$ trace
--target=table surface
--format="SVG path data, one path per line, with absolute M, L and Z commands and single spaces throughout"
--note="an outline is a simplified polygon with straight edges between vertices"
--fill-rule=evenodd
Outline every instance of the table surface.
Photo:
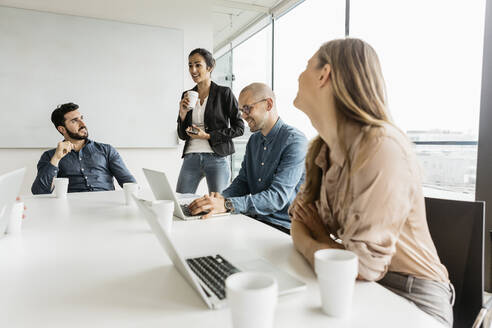
M 229 309 L 210 310 L 173 266 L 138 209 L 124 205 L 124 194 L 120 191 L 69 194 L 68 199 L 57 199 L 50 196 L 24 198 L 27 208 L 22 234 L 17 236 L 7 235 L 0 240 L 0 326 L 9 327 L 232 327 Z M 376 283 L 356 282 L 351 317 L 344 319 L 332 318 L 322 313 L 318 285 L 312 269 L 295 249 L 289 236 L 243 215 L 235 215 L 204 220 L 174 222 L 172 236 L 180 253 L 185 255 L 218 253 L 222 250 L 247 250 L 267 259 L 307 284 L 305 291 L 279 297 L 275 315 L 275 327 L 441 327 L 438 323 L 411 303 L 387 290 Z

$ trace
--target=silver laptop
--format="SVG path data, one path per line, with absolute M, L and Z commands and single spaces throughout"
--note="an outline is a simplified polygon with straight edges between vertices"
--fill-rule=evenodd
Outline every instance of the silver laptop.
M 19 194 L 21 186 L 24 176 L 25 172 L 25 168 L 21 168 L 11 172 L 4 174 L 0 176 L 0 238 L 2 237 L 7 227 L 9 216 L 12 206 L 15 202 L 16 198 Z
M 141 211 L 142 211 L 153 232 L 164 249 L 179 272 L 197 292 L 210 309 L 218 309 L 226 306 L 226 299 L 224 281 L 227 276 L 239 271 L 252 271 L 268 273 L 277 279 L 279 295 L 282 295 L 299 291 L 306 289 L 306 284 L 298 280 L 287 273 L 278 269 L 266 260 L 261 258 L 252 256 L 249 251 L 241 251 L 235 252 L 227 251 L 228 255 L 204 256 L 184 259 L 179 253 L 174 245 L 170 236 L 162 227 L 153 211 L 147 206 L 149 202 L 132 195 Z
M 169 182 L 165 173 L 160 171 L 150 170 L 152 169 L 143 168 L 143 171 L 148 182 L 154 195 L 157 200 L 173 200 L 175 204 L 174 212 L 174 216 L 184 220 L 189 220 L 198 219 L 206 213 L 200 213 L 196 215 L 191 214 L 188 208 L 188 202 L 190 202 L 190 199 L 186 199 L 178 200 L 178 199 Z M 221 213 L 217 214 L 212 215 L 214 216 L 220 216 L 231 215 L 228 213 Z

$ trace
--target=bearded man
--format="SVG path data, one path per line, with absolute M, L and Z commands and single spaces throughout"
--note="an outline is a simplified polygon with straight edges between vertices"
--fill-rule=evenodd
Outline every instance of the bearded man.
M 117 180 L 120 186 L 128 182 L 137 182 L 128 170 L 116 149 L 108 144 L 99 143 L 89 139 L 88 129 L 79 110 L 79 105 L 72 103 L 67 103 L 57 107 L 52 113 L 51 120 L 58 132 L 65 138 L 57 144 L 57 148 L 44 152 L 37 165 L 37 175 L 31 189 L 33 194 L 46 194 L 51 193 L 53 186 L 53 178 L 60 177 L 69 178 L 68 192 L 78 192 L 114 190 L 113 176 Z

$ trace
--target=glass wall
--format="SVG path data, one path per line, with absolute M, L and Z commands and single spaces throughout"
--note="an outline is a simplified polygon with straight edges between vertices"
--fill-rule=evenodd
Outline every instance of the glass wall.
M 262 82 L 271 86 L 272 48 L 272 24 L 265 27 L 240 44 L 232 50 L 232 68 L 234 79 L 232 83 L 232 89 L 237 99 L 241 90 L 246 86 L 253 82 Z M 247 142 L 251 133 L 246 123 L 244 136 L 234 139 L 236 153 L 231 157 L 232 179 L 238 174 L 245 151 Z
M 371 44 L 379 55 L 386 81 L 390 113 L 395 122 L 414 142 L 423 171 L 425 192 L 427 196 L 458 199 L 474 199 L 476 166 L 485 8 L 485 0 L 468 1 L 424 0 L 403 1 L 385 0 L 350 0 L 350 36 L 364 39 Z M 277 104 L 280 115 L 287 123 L 297 127 L 310 139 L 315 136 L 316 132 L 305 115 L 292 105 L 298 89 L 298 76 L 304 69 L 308 60 L 322 43 L 332 39 L 345 37 L 345 0 L 305 0 L 291 10 L 274 20 L 273 25 L 269 25 L 230 51 L 232 70 L 235 79 L 231 85 L 236 96 L 244 86 L 254 81 L 272 84 L 277 97 Z M 249 136 L 249 130 L 243 138 L 236 140 L 238 151 L 233 162 L 240 163 L 242 159 L 242 152 Z
M 214 69 L 212 73 L 212 78 L 215 83 L 232 88 L 232 55 L 230 51 L 220 57 L 216 59 L 216 64 Z
M 233 72 L 235 78 L 233 82 L 233 92 L 238 98 L 240 90 L 252 82 L 262 82 L 271 85 L 272 43 L 272 26 L 270 24 L 233 49 L 232 53 L 233 61 Z
M 444 195 L 448 198 L 474 199 L 480 98 L 485 2 L 481 1 L 414 0 L 410 1 L 375 0 L 351 0 L 350 27 L 350 35 L 368 41 L 375 49 L 379 55 L 387 87 L 390 110 L 395 123 L 405 131 L 416 144 L 417 153 L 423 169 L 426 194 L 435 196 Z
M 310 139 L 317 134 L 307 117 L 292 105 L 298 89 L 298 76 L 304 70 L 309 59 L 323 43 L 332 39 L 344 37 L 345 25 L 345 0 L 306 0 L 279 18 L 275 22 L 274 49 L 274 89 L 277 99 L 277 103 L 280 116 L 285 122 L 298 128 Z

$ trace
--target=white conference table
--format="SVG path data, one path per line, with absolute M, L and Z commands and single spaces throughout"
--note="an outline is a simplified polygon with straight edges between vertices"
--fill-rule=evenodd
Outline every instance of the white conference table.
M 0 240 L 0 327 L 106 327 L 232 327 L 229 309 L 210 310 L 174 267 L 136 208 L 124 206 L 122 191 L 108 192 L 70 194 L 66 200 L 49 197 L 24 197 L 27 208 L 22 234 L 18 236 L 6 236 Z M 295 249 L 289 236 L 243 215 L 236 215 L 203 220 L 174 222 L 172 236 L 181 254 L 202 253 L 218 253 L 225 249 L 247 249 L 263 257 L 307 283 L 307 290 L 279 297 L 275 318 L 275 327 L 441 327 L 435 320 L 419 310 L 416 306 L 375 283 L 356 282 L 351 316 L 347 319 L 332 318 L 322 313 L 317 281 L 313 271 Z

